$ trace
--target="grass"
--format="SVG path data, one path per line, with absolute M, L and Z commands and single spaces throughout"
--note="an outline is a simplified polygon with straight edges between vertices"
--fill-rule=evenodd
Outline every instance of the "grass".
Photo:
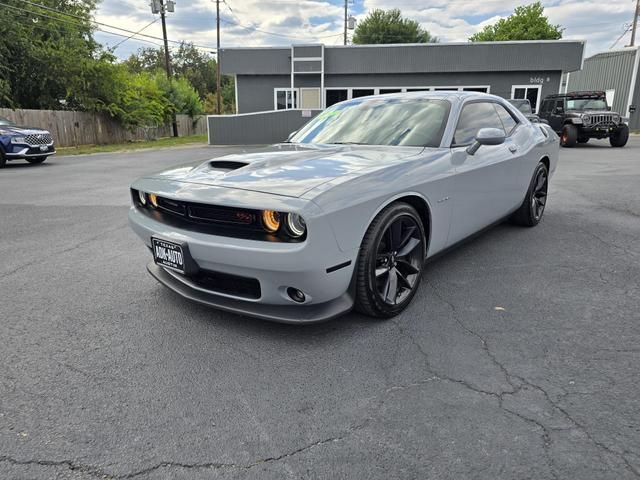
M 206 144 L 207 140 L 207 135 L 194 135 L 183 137 L 168 137 L 150 141 L 136 141 L 119 144 L 97 145 L 82 145 L 75 147 L 60 147 L 56 148 L 58 155 L 72 155 L 115 152 L 153 148 L 161 148 L 195 144 Z

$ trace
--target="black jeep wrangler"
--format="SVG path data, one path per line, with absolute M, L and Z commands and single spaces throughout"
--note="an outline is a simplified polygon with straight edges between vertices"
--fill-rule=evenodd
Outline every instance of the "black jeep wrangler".
M 550 125 L 560 136 L 560 142 L 563 147 L 572 147 L 579 143 L 587 143 L 590 138 L 608 138 L 612 147 L 623 147 L 627 143 L 629 135 L 629 127 L 624 122 L 620 114 L 613 112 L 607 104 L 605 92 L 599 91 L 584 91 L 562 94 L 555 94 L 545 97 L 540 108 L 539 116 L 548 121 Z

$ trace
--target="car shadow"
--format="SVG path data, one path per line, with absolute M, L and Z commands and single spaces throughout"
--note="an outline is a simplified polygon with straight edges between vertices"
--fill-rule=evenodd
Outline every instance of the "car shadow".
M 246 336 L 249 330 L 252 335 L 277 339 L 285 337 L 292 339 L 301 339 L 310 337 L 330 343 L 332 338 L 365 329 L 389 328 L 385 325 L 394 320 L 375 319 L 354 311 L 329 321 L 310 324 L 286 324 L 267 321 L 222 311 L 193 302 L 167 289 L 163 296 L 180 311 L 188 314 L 192 320 L 196 320 L 211 328 L 223 328 L 228 331 L 233 331 Z M 451 264 L 471 255 L 477 255 L 478 248 L 489 247 L 498 240 L 505 241 L 505 236 L 516 235 L 524 229 L 505 221 L 476 234 L 450 249 L 427 261 L 417 295 L 426 295 L 428 275 L 440 276 L 449 269 Z M 159 284 L 158 288 L 166 289 Z
M 51 167 L 55 165 L 54 163 L 49 163 L 45 162 L 40 164 L 31 164 L 25 161 L 8 161 L 2 169 L 11 169 L 34 168 L 42 168 Z

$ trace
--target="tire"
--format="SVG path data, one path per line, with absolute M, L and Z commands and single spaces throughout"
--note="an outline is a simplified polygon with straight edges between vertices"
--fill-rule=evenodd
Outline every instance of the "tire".
M 390 205 L 380 212 L 370 225 L 362 241 L 356 268 L 356 295 L 355 306 L 356 310 L 366 315 L 378 318 L 390 318 L 402 312 L 410 303 L 420 283 L 426 254 L 426 237 L 423 223 L 416 209 L 406 203 L 398 202 Z
M 612 147 L 617 148 L 624 147 L 628 141 L 629 135 L 629 129 L 627 125 L 624 125 L 608 138 Z
M 575 125 L 568 124 L 563 127 L 560 138 L 560 144 L 564 147 L 571 148 L 575 146 L 577 142 L 578 138 L 578 131 Z
M 44 162 L 47 158 L 47 156 L 42 156 L 38 157 L 29 157 L 25 159 L 31 164 L 40 164 Z
M 517 211 L 513 214 L 512 219 L 515 223 L 523 226 L 530 227 L 536 226 L 542 218 L 546 204 L 548 188 L 548 170 L 544 163 L 540 162 L 536 167 L 526 195 L 524 201 Z
M 0 169 L 3 168 L 6 164 L 6 157 L 3 149 L 0 145 Z
M 577 142 L 581 144 L 585 144 L 589 142 L 590 138 L 588 137 L 580 137 L 582 138 L 578 138 Z

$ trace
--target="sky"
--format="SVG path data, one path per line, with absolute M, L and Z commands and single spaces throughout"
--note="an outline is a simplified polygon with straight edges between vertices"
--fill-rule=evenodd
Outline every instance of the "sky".
M 338 45 L 343 43 L 344 0 L 224 0 L 221 4 L 221 47 L 234 47 L 286 45 L 301 43 L 323 43 L 327 45 Z M 465 42 L 469 36 L 501 18 L 509 16 L 515 7 L 534 1 L 490 0 L 349 0 L 349 14 L 358 19 L 364 18 L 367 12 L 375 8 L 399 8 L 404 16 L 418 21 L 424 28 L 439 38 L 441 42 Z M 545 13 L 553 24 L 559 24 L 565 29 L 563 38 L 586 40 L 586 56 L 607 50 L 619 39 L 614 49 L 629 44 L 630 33 L 622 35 L 632 21 L 636 0 L 620 0 L 611 3 L 600 0 L 553 0 L 543 2 Z M 215 13 L 215 0 L 176 0 L 175 12 L 167 14 L 168 37 L 173 47 L 180 41 L 191 41 L 204 51 L 214 51 L 216 43 Z M 162 37 L 159 15 L 153 15 L 146 0 L 102 0 L 96 15 L 96 21 L 136 32 L 146 27 L 142 33 L 155 37 Z M 158 39 L 146 38 L 148 42 L 111 35 L 98 30 L 95 37 L 103 44 L 117 47 L 115 54 L 124 59 L 140 48 L 162 44 Z M 99 27 L 113 32 L 124 33 L 107 27 Z

